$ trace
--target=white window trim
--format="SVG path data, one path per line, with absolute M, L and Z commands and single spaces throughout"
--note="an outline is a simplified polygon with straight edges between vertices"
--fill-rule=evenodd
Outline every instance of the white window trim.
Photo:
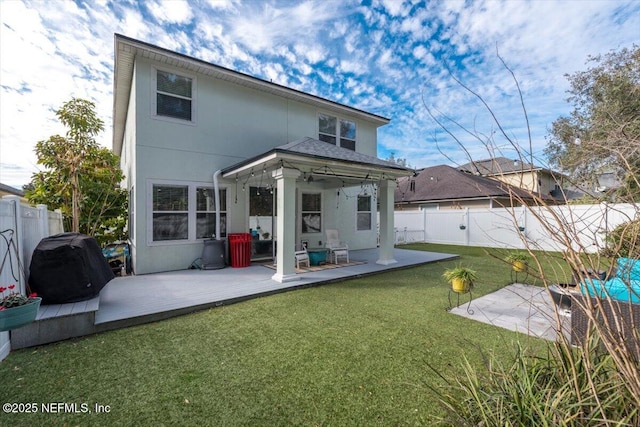
M 137 240 L 136 238 L 137 228 L 136 220 L 137 222 L 136 203 L 137 191 L 136 186 L 132 186 L 129 188 L 128 193 L 129 205 L 127 232 L 129 236 L 129 239 L 135 247 Z
M 367 233 L 373 231 L 374 227 L 374 219 L 373 215 L 374 213 L 373 208 L 373 204 L 375 203 L 373 195 L 369 194 L 370 195 L 357 195 L 355 203 L 355 219 L 354 223 L 355 227 L 355 231 L 358 233 Z M 358 229 L 358 214 L 368 212 L 370 216 L 370 229 Z M 370 197 L 370 211 L 358 211 L 358 197 Z
M 324 225 L 324 217 L 323 192 L 319 191 L 312 191 L 300 190 L 300 203 L 299 216 L 300 220 L 299 224 L 300 230 L 301 235 L 307 236 L 316 235 L 321 235 L 325 232 Z M 303 232 L 302 230 L 303 212 L 307 212 L 303 210 L 303 201 L 302 199 L 304 194 L 316 194 L 320 195 L 320 232 Z M 316 212 L 314 211 L 308 211 L 311 212 Z
M 150 99 L 151 104 L 150 111 L 152 119 L 185 125 L 195 126 L 197 123 L 197 79 L 195 75 L 187 73 L 182 70 L 165 67 L 159 67 L 153 66 L 152 69 Z M 178 75 L 192 79 L 191 113 L 191 121 L 157 114 L 157 71 L 161 71 Z
M 354 119 L 348 118 L 344 116 L 340 116 L 332 112 L 330 112 L 319 110 L 316 114 L 316 134 L 319 138 L 321 133 L 319 123 L 319 116 L 320 114 L 332 117 L 336 119 L 336 125 L 335 134 L 329 136 L 334 136 L 336 139 L 336 146 L 344 148 L 341 144 L 340 127 L 340 121 L 343 120 L 355 123 L 356 129 L 356 138 L 353 140 L 355 144 L 355 150 L 352 151 L 357 151 L 359 145 L 358 142 L 358 130 L 359 126 L 357 121 Z M 345 139 L 351 140 L 352 139 L 344 138 Z
M 197 193 L 196 195 L 197 188 L 214 188 L 212 182 L 173 181 L 151 179 L 147 181 L 147 188 L 145 204 L 147 210 L 146 221 L 146 240 L 148 246 L 165 246 L 180 245 L 198 243 L 208 239 L 206 238 L 196 238 L 197 205 L 196 203 Z M 189 204 L 187 212 L 188 214 L 188 239 L 174 240 L 153 241 L 153 185 L 163 185 L 184 186 L 188 186 L 188 196 Z M 226 190 L 226 197 L 227 215 L 226 224 L 227 230 L 231 229 L 231 216 L 229 213 L 229 202 L 230 192 L 228 186 L 220 185 L 218 190 Z

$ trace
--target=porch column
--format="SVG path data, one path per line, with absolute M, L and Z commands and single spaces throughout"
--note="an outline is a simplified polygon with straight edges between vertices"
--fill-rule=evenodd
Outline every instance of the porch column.
M 379 193 L 380 213 L 380 222 L 379 226 L 380 232 L 379 258 L 376 263 L 383 265 L 389 265 L 397 262 L 394 258 L 394 193 L 396 184 L 394 180 L 383 180 L 380 184 L 378 192 Z
M 296 276 L 295 269 L 295 233 L 296 229 L 295 222 L 296 179 L 300 174 L 298 170 L 283 168 L 273 171 L 272 176 L 276 180 L 277 188 L 277 237 L 276 260 L 276 272 L 271 278 L 280 283 L 300 279 Z

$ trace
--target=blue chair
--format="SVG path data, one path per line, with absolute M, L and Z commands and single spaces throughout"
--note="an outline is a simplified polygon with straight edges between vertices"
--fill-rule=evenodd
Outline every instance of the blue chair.
M 609 298 L 623 302 L 627 302 L 636 304 L 640 304 L 640 260 L 627 258 L 618 258 L 617 265 L 614 276 L 606 279 L 587 278 L 580 282 L 580 287 L 582 294 L 602 298 Z

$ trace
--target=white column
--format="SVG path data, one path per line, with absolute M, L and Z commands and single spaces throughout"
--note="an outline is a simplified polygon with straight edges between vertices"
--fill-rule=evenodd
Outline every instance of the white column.
M 296 276 L 295 269 L 295 220 L 296 180 L 300 174 L 298 170 L 283 168 L 273 171 L 272 177 L 276 180 L 277 188 L 277 227 L 276 272 L 271 278 L 280 283 L 300 279 Z
M 379 258 L 376 263 L 383 265 L 393 264 L 397 262 L 394 258 L 394 201 L 395 181 L 391 180 L 383 180 L 380 184 L 379 190 L 380 214 L 380 235 Z

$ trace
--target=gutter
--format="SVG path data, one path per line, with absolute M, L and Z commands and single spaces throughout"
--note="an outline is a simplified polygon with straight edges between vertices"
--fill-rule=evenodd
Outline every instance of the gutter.
M 214 238 L 216 240 L 221 240 L 219 236 L 221 235 L 220 230 L 220 210 L 219 189 L 218 178 L 222 171 L 223 170 L 219 170 L 215 171 L 213 175 L 214 192 L 215 210 L 216 208 L 215 217 L 215 228 L 216 232 Z

